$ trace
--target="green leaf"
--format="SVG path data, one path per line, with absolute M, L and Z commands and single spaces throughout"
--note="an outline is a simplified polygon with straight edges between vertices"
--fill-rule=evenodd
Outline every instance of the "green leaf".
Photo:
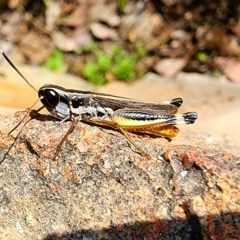
M 206 52 L 200 51 L 196 54 L 198 60 L 202 61 L 206 61 L 208 58 L 208 56 Z
M 61 51 L 57 49 L 53 49 L 52 53 L 45 63 L 44 62 L 44 67 L 52 71 L 59 72 L 63 71 L 65 63 L 65 60 L 64 55 Z

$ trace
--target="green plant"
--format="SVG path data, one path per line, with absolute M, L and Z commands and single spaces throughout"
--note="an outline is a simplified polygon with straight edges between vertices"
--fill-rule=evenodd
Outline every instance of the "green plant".
M 104 85 L 107 81 L 105 77 L 103 72 L 98 68 L 97 64 L 93 63 L 87 63 L 83 71 L 83 76 L 86 77 L 89 81 L 91 83 L 94 85 Z
M 196 54 L 196 58 L 201 61 L 206 61 L 208 57 L 208 54 L 206 52 L 202 51 L 198 51 Z
M 65 63 L 65 61 L 64 54 L 59 50 L 55 48 L 52 52 L 50 56 L 44 64 L 44 67 L 48 69 L 56 72 L 60 72 L 63 71 Z
M 123 14 L 124 13 L 127 2 L 127 0 L 118 0 L 118 10 L 120 14 Z
M 144 58 L 147 53 L 143 45 L 139 44 L 135 46 L 135 52 L 128 52 L 119 45 L 113 45 L 109 52 L 106 53 L 94 44 L 91 44 L 91 46 L 86 48 L 85 52 L 94 54 L 95 60 L 90 63 L 86 64 L 83 70 L 83 76 L 88 79 L 88 81 L 95 85 L 102 85 L 107 83 L 107 74 L 109 73 L 116 79 L 124 81 L 131 81 L 138 77 L 144 72 L 142 68 L 138 62 L 140 58 Z
M 147 54 L 147 50 L 145 46 L 142 42 L 137 42 L 135 46 L 136 48 L 137 54 L 142 57 L 146 56 Z
M 120 48 L 116 47 L 113 49 L 113 53 L 116 55 L 113 55 L 114 65 L 112 69 L 113 74 L 115 75 L 117 79 L 125 81 L 129 81 L 134 79 L 137 75 L 137 66 L 136 67 L 137 61 L 137 55 L 134 53 L 128 53 L 124 50 Z

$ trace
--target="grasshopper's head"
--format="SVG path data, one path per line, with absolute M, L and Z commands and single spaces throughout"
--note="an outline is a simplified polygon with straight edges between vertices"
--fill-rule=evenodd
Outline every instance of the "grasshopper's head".
M 53 117 L 60 119 L 66 119 L 70 118 L 69 99 L 68 101 L 69 97 L 66 90 L 62 87 L 48 84 L 40 88 L 38 92 L 39 98 L 44 106 L 49 112 Z

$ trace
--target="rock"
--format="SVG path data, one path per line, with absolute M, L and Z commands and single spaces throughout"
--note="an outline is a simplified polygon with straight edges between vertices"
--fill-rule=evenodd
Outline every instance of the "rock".
M 5 239 L 60 239 L 74 237 L 101 239 L 112 239 L 135 238 L 169 239 L 173 236 L 186 239 L 208 239 L 212 238 L 221 239 L 223 235 L 238 238 L 239 230 L 235 225 L 239 221 L 240 201 L 240 191 L 239 185 L 240 177 L 239 150 L 223 146 L 217 142 L 211 144 L 198 136 L 190 134 L 178 137 L 170 143 L 164 139 L 159 138 L 155 139 L 131 135 L 132 139 L 147 152 L 152 155 L 152 159 L 147 159 L 136 152 L 127 142 L 124 136 L 115 131 L 79 123 L 64 143 L 56 161 L 52 160 L 58 145 L 70 126 L 71 122 L 60 123 L 48 117 L 37 115 L 22 128 L 16 130 L 10 135 L 6 134 L 18 123 L 25 113 L 20 113 L 12 117 L 0 116 L 0 155 L 1 159 L 0 178 L 0 203 L 1 215 L 4 221 L 0 221 L 0 230 Z M 19 131 L 18 139 L 14 140 Z

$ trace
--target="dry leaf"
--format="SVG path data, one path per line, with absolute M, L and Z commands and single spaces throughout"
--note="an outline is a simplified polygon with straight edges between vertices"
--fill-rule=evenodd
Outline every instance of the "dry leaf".
M 103 40 L 109 39 L 116 40 L 118 36 L 117 31 L 108 27 L 108 26 L 98 23 L 93 23 L 92 25 L 91 23 L 90 29 L 93 35 L 97 38 Z
M 83 28 L 79 27 L 74 32 L 72 37 L 68 37 L 60 32 L 56 32 L 52 34 L 52 38 L 56 46 L 61 50 L 66 52 L 73 51 L 74 51 L 80 48 L 81 47 L 88 45 L 92 40 L 92 37 L 89 31 L 84 27 Z
M 220 57 L 215 57 L 214 62 L 221 71 L 232 81 L 238 83 L 240 83 L 240 60 L 234 58 Z
M 60 8 L 59 3 L 58 1 L 54 2 L 56 1 L 49 1 L 49 4 L 47 8 L 45 13 L 46 21 L 46 28 L 50 31 L 52 31 L 55 25 L 56 20 L 60 17 Z
M 49 41 L 48 39 L 43 37 L 35 32 L 30 32 L 30 30 L 20 42 L 19 45 L 19 50 L 32 61 L 36 62 L 37 63 L 42 63 L 48 58 L 51 53 L 52 48 L 49 43 Z
M 120 25 L 121 20 L 119 16 L 117 15 L 116 10 L 116 4 L 107 5 L 109 6 L 107 7 L 106 8 L 106 4 L 100 3 L 95 3 L 90 10 L 90 17 L 92 21 L 99 21 L 103 22 L 112 27 L 116 27 Z
M 223 54 L 230 55 L 238 55 L 239 53 L 239 49 L 240 49 L 236 38 L 227 34 L 224 30 L 217 26 L 214 26 L 208 29 L 204 27 L 201 26 L 197 28 L 196 34 L 196 38 L 197 38 L 199 42 L 198 47 L 201 49 L 209 49 L 214 50 L 214 49 L 219 51 Z
M 86 23 L 88 20 L 88 16 L 89 8 L 88 4 L 80 4 L 70 15 L 67 19 L 60 20 L 59 19 L 58 24 L 66 26 L 76 27 L 82 25 L 86 25 Z
M 188 60 L 187 58 L 177 58 L 173 59 L 171 58 L 167 58 L 169 59 L 164 59 L 159 61 L 154 65 L 153 69 L 158 73 L 165 76 L 170 77 L 174 76 L 177 73 L 184 68 L 185 65 L 187 64 Z

